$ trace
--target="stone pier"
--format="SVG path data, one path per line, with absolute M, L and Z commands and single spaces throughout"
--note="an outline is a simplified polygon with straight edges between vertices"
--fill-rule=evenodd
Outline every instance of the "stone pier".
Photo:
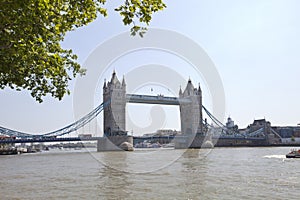
M 133 140 L 133 136 L 107 136 L 109 137 L 104 137 L 98 140 L 97 143 L 97 150 L 98 152 L 107 151 L 123 151 L 121 150 L 129 151 L 133 150 L 132 148 Z

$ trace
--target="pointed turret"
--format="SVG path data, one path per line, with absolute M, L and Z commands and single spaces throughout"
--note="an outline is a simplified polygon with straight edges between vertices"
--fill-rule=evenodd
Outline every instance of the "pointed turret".
M 200 86 L 200 82 L 198 85 L 198 92 L 197 90 L 198 95 L 202 95 L 202 91 Z
M 115 70 L 114 70 L 112 74 L 111 80 L 107 83 L 107 87 L 110 88 L 121 88 L 121 84 L 118 78 L 117 77 Z
M 194 89 L 195 89 L 190 78 L 189 77 L 188 83 L 183 93 L 183 96 L 189 96 L 194 95 L 194 91 L 195 93 Z
M 181 98 L 182 94 L 182 90 L 180 85 L 179 95 Z
M 123 74 L 122 83 L 123 88 L 125 86 L 126 86 L 125 78 Z
M 114 70 L 112 75 L 111 82 L 110 80 L 111 84 L 121 83 L 120 82 L 117 77 L 115 70 Z
M 107 85 L 106 84 L 106 79 L 104 79 L 104 82 L 103 89 L 106 89 Z

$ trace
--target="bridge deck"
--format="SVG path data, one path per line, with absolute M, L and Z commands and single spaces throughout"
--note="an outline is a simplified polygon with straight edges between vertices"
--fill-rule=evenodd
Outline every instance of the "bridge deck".
M 10 144 L 11 143 L 25 143 L 48 142 L 63 142 L 80 141 L 96 141 L 102 137 L 81 138 L 79 137 L 70 137 L 58 138 L 54 138 L 48 137 L 50 138 L 44 137 L 46 138 L 26 138 L 10 140 L 0 140 L 0 144 L 6 143 Z

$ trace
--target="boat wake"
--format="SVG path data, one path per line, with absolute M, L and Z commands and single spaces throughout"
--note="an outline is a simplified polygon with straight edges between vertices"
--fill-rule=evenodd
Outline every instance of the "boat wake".
M 285 159 L 286 157 L 286 155 L 267 155 L 263 157 L 266 158 L 272 158 Z

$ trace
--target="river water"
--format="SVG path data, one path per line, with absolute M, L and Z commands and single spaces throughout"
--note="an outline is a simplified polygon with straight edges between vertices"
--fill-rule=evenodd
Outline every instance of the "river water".
M 7 156 L 0 156 L 0 199 L 135 199 L 300 199 L 300 159 L 286 159 L 285 155 L 291 149 L 287 147 L 277 147 L 275 148 L 216 148 L 212 150 L 185 150 L 163 149 L 145 149 L 132 152 L 95 152 L 95 150 L 51 150 L 47 152 Z

